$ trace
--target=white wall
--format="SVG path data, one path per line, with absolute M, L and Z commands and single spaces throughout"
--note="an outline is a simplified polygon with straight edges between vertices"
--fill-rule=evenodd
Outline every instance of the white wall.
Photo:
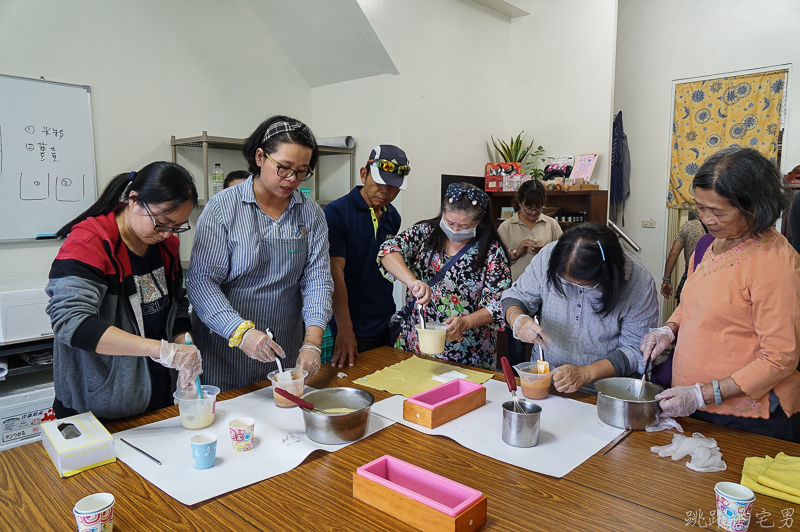
M 632 163 L 631 196 L 627 203 L 625 231 L 643 247 L 640 257 L 656 279 L 662 277 L 666 248 L 666 197 L 668 178 L 673 80 L 726 73 L 787 63 L 791 63 L 789 86 L 791 91 L 784 146 L 784 171 L 800 163 L 800 135 L 791 133 L 800 125 L 800 73 L 797 67 L 800 63 L 800 3 L 795 0 L 674 0 L 654 2 L 635 0 L 619 0 L 617 42 L 615 110 L 622 110 L 625 130 L 629 140 Z M 640 221 L 645 218 L 655 218 L 657 229 L 643 229 Z
M 437 214 L 440 204 L 440 174 L 482 175 L 487 158 L 486 143 L 492 133 L 504 133 L 509 91 L 507 82 L 496 78 L 495 74 L 505 75 L 511 65 L 509 19 L 473 2 L 449 0 L 359 0 L 360 5 L 399 72 L 398 76 L 380 76 L 312 89 L 313 127 L 319 136 L 350 134 L 357 137 L 357 163 L 362 166 L 373 147 L 380 143 L 393 143 L 405 150 L 412 165 L 408 189 L 400 194 L 395 204 L 400 209 L 404 227 Z
M 102 0 L 43 1 L 5 0 L 0 3 L 0 73 L 91 86 L 98 185 L 102 188 L 117 173 L 139 168 L 153 160 L 171 160 L 169 137 L 197 136 L 206 129 L 211 135 L 245 137 L 266 117 L 279 112 L 293 114 L 304 120 L 311 120 L 311 91 L 244 0 L 221 2 L 210 0 L 138 0 L 134 2 L 110 2 Z M 45 279 L 60 244 L 35 242 L 27 243 L 0 243 L 0 277 L 39 276 Z M 202 170 L 199 154 L 184 148 L 179 158 L 198 179 Z M 212 155 L 211 162 L 222 162 L 226 172 L 244 164 L 242 157 L 234 152 Z M 188 259 L 191 232 L 182 241 L 182 258 Z
M 550 156 L 569 154 L 600 153 L 592 176 L 604 189 L 608 188 L 610 161 L 610 138 L 613 108 L 615 45 L 617 0 L 533 0 L 531 15 L 513 19 L 511 48 L 513 70 L 508 74 L 513 81 L 507 138 L 524 130 L 526 141 L 535 140 L 536 146 L 542 145 Z
M 381 75 L 314 88 L 311 92 L 313 127 L 315 134 L 319 137 L 351 135 L 356 139 L 356 183 L 360 184 L 357 170 L 365 164 L 372 149 L 379 144 L 392 144 L 402 147 L 400 102 L 401 96 L 401 77 L 392 75 Z M 345 157 L 325 157 L 320 160 L 319 171 L 321 190 L 325 199 L 335 199 L 349 192 L 349 167 L 337 167 Z M 415 157 L 409 154 L 414 176 L 417 166 Z M 401 209 L 402 193 L 394 203 L 395 207 Z

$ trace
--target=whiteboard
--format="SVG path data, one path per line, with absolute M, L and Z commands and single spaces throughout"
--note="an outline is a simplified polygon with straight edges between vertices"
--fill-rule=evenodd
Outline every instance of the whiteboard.
M 0 240 L 14 240 L 52 237 L 62 226 L 87 209 L 97 199 L 97 192 L 90 95 L 90 87 L 0 75 L 0 192 Z

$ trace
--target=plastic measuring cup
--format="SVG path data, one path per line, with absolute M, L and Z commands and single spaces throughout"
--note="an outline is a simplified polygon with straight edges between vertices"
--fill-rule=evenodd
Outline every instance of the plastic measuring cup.
M 536 373 L 536 362 L 526 362 L 513 366 L 520 378 L 522 394 L 527 398 L 532 399 L 543 399 L 548 396 L 551 383 L 552 377 L 557 371 L 557 370 L 546 373 Z
M 283 372 L 283 377 L 287 372 L 291 372 L 291 380 L 282 379 L 278 381 L 278 375 L 282 372 L 276 371 L 272 371 L 267 375 L 272 384 L 273 395 L 276 406 L 287 408 L 297 406 L 296 404 L 274 392 L 275 388 L 281 388 L 299 397 L 303 395 L 305 382 L 308 372 L 301 368 L 294 368 Z
M 204 399 L 198 399 L 197 394 L 190 394 L 183 390 L 179 389 L 174 392 L 173 396 L 178 401 L 181 425 L 185 428 L 190 429 L 198 429 L 207 427 L 213 423 L 215 416 L 215 407 L 216 397 L 220 392 L 220 388 L 209 385 L 202 385 L 201 388 L 204 395 Z
M 425 354 L 432 355 L 440 354 L 443 352 L 446 338 L 446 331 L 448 325 L 432 322 L 426 322 L 424 330 L 420 324 L 415 326 L 418 335 L 420 352 Z

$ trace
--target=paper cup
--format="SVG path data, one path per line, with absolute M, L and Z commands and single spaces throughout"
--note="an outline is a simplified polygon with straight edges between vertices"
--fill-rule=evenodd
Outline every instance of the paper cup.
M 217 446 L 217 435 L 209 433 L 203 433 L 192 437 L 190 440 L 191 444 L 192 456 L 194 468 L 202 470 L 210 468 L 214 466 Z
M 250 450 L 253 446 L 254 428 L 254 418 L 244 417 L 232 420 L 228 425 L 231 440 L 234 450 L 238 452 L 242 452 Z
M 76 503 L 73 509 L 73 512 L 79 532 L 112 532 L 113 528 L 113 508 L 115 501 L 114 496 L 109 493 L 97 493 L 83 498 Z
M 752 490 L 740 484 L 729 482 L 720 482 L 715 485 L 717 516 L 718 529 L 734 532 L 743 532 L 747 530 L 749 526 L 751 515 L 751 510 L 755 499 L 755 495 Z

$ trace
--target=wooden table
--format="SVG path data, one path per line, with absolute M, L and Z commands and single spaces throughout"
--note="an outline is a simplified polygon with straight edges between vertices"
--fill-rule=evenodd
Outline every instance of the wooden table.
M 650 452 L 650 446 L 669 444 L 673 431 L 657 433 L 635 432 L 604 456 L 595 455 L 561 479 L 530 472 L 475 453 L 446 438 L 428 436 L 397 423 L 335 453 L 315 451 L 296 469 L 188 508 L 157 489 L 120 460 L 62 480 L 39 442 L 0 452 L 0 530 L 68 530 L 76 529 L 71 509 L 77 500 L 93 492 L 108 491 L 116 496 L 114 528 L 117 532 L 160 530 L 193 530 L 205 532 L 222 530 L 365 531 L 407 531 L 416 530 L 352 497 L 352 475 L 356 468 L 386 453 L 482 491 L 488 498 L 488 520 L 484 530 L 514 531 L 531 530 L 551 531 L 560 530 L 658 531 L 700 528 L 715 507 L 713 487 L 719 481 L 739 482 L 744 457 L 785 453 L 800 457 L 800 445 L 682 418 L 686 436 L 696 431 L 717 440 L 729 469 L 719 473 L 696 473 L 685 466 L 686 459 L 674 462 Z M 341 369 L 325 366 L 310 384 L 316 388 L 354 384 L 350 381 L 407 358 L 411 354 L 386 347 L 362 354 L 354 367 Z M 800 506 L 757 494 L 750 530 L 800 530 Z M 178 415 L 177 406 L 108 425 L 109 431 L 115 432 Z M 221 394 L 223 400 L 264 387 L 262 383 Z M 572 398 L 594 403 L 594 397 L 573 393 Z M 366 388 L 380 401 L 390 394 Z M 335 376 L 341 370 L 348 374 L 346 381 Z M 755 515 L 763 510 L 771 515 L 762 514 L 762 524 Z

